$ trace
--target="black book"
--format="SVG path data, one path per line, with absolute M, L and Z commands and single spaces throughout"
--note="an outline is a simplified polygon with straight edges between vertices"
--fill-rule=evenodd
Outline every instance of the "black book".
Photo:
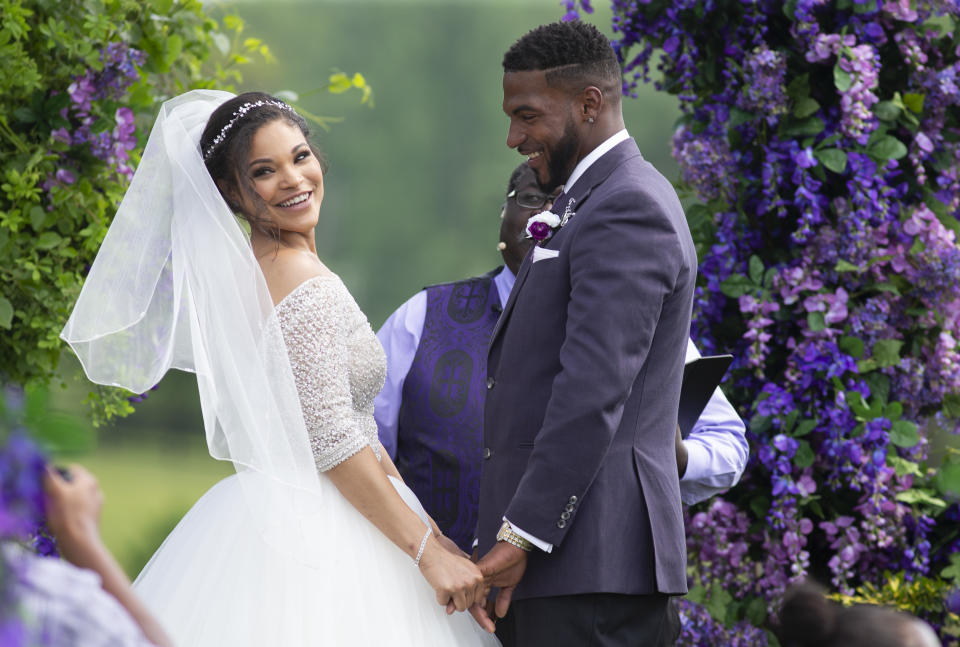
M 722 379 L 733 359 L 732 355 L 724 355 L 700 357 L 685 364 L 679 403 L 678 424 L 683 438 L 687 437 Z

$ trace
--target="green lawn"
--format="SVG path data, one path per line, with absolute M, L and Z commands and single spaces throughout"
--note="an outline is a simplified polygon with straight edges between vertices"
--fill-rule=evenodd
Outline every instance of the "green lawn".
M 127 442 L 99 447 L 91 454 L 75 459 L 96 474 L 105 496 L 101 527 L 104 540 L 128 574 L 134 578 L 167 534 L 195 501 L 214 483 L 233 472 L 232 464 L 213 460 L 207 453 L 201 432 L 196 440 L 177 439 L 178 445 L 150 439 L 140 443 Z

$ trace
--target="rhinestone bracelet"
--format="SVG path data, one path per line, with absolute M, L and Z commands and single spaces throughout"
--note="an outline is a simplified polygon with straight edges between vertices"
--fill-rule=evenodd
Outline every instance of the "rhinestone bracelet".
M 432 533 L 432 527 L 428 526 L 426 531 L 420 544 L 419 549 L 414 561 L 415 565 L 419 566 L 420 561 L 422 557 L 427 541 L 429 537 Z

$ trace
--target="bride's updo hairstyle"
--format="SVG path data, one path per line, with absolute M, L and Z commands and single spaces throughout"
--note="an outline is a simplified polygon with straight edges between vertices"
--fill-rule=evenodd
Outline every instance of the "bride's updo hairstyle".
M 277 120 L 282 120 L 300 129 L 312 151 L 319 161 L 325 173 L 327 167 L 323 156 L 309 138 L 309 130 L 304 119 L 284 102 L 268 94 L 260 92 L 245 92 L 223 103 L 211 115 L 201 136 L 200 147 L 206 167 L 228 205 L 254 228 L 268 234 L 275 231 L 268 219 L 264 217 L 267 206 L 256 192 L 252 180 L 245 171 L 253 138 L 260 128 Z M 243 205 L 253 205 L 254 212 L 250 213 Z

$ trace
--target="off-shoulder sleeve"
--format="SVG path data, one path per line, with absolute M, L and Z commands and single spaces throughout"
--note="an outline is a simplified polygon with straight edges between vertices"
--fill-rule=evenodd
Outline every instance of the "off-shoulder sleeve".
M 367 426 L 373 423 L 372 416 L 356 411 L 351 389 L 350 340 L 352 314 L 345 301 L 349 295 L 338 290 L 339 282 L 319 276 L 301 285 L 278 305 L 277 309 L 315 461 L 319 471 L 329 470 L 370 444 Z

